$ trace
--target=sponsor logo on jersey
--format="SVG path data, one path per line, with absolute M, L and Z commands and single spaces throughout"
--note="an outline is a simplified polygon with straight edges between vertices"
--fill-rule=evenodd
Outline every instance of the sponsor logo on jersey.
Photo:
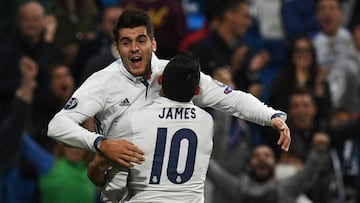
M 129 100 L 127 99 L 129 98 L 126 98 L 122 101 L 121 101 L 119 105 L 122 106 L 129 106 L 130 104 Z
M 226 87 L 224 91 L 225 94 L 228 94 L 232 92 L 233 91 L 231 87 L 227 86 Z
M 72 109 L 76 107 L 78 103 L 78 100 L 76 98 L 72 97 L 73 98 L 70 98 L 67 102 L 64 107 L 64 109 L 68 110 Z

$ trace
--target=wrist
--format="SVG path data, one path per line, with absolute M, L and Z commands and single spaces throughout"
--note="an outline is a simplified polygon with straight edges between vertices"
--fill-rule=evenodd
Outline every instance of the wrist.
M 288 120 L 287 119 L 287 114 L 282 112 L 277 112 L 279 113 L 276 113 L 271 116 L 271 120 L 275 118 L 280 118 L 284 121 Z
M 102 142 L 102 141 L 106 139 L 104 136 L 98 136 L 94 141 L 94 147 L 97 152 L 102 153 L 101 148 L 100 150 L 100 146 Z

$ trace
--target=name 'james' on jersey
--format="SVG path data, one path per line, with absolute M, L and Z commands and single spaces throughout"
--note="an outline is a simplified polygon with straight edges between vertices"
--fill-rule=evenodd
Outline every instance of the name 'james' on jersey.
M 200 108 L 195 106 L 190 102 L 185 104 L 169 100 L 163 97 L 155 100 L 153 104 L 145 106 L 138 111 L 132 112 L 129 119 L 130 125 L 126 124 L 130 129 L 132 136 L 131 141 L 145 152 L 145 162 L 130 169 L 130 173 L 129 185 L 135 194 L 129 202 L 204 202 L 204 183 L 212 149 L 213 127 L 213 121 L 211 116 L 206 112 Z

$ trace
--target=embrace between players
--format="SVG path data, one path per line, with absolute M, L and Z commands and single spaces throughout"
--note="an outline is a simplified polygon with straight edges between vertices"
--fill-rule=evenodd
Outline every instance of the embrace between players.
M 201 73 L 198 59 L 190 53 L 180 53 L 169 61 L 158 59 L 154 53 L 156 49 L 156 41 L 154 35 L 154 29 L 147 14 L 140 10 L 131 9 L 123 11 L 114 29 L 114 43 L 119 54 L 120 58 L 105 68 L 93 74 L 76 90 L 72 97 L 62 110 L 49 122 L 48 135 L 53 138 L 67 145 L 93 151 L 101 155 L 96 155 L 90 165 L 88 173 L 90 178 L 95 184 L 103 186 L 101 197 L 103 202 L 204 202 L 204 182 L 212 149 L 213 121 L 210 115 L 197 106 L 214 108 L 246 120 L 262 125 L 273 126 L 280 134 L 278 142 L 282 149 L 288 151 L 290 143 L 290 132 L 285 122 L 286 114 L 268 107 L 252 95 L 241 91 L 231 89 L 214 81 L 211 77 Z M 85 120 L 94 116 L 97 126 L 97 133 L 91 132 L 80 126 Z

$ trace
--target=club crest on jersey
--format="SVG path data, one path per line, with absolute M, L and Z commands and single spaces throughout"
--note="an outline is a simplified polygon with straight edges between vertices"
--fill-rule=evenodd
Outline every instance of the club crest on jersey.
M 67 102 L 64 107 L 64 109 L 69 110 L 75 108 L 77 106 L 78 102 L 76 98 L 72 97 L 73 98 L 70 98 Z
M 130 106 L 130 102 L 129 102 L 128 98 L 125 98 L 125 99 L 121 101 L 119 105 L 122 106 Z
M 233 91 L 231 87 L 227 86 L 226 87 L 224 91 L 225 94 L 228 94 L 232 92 Z

